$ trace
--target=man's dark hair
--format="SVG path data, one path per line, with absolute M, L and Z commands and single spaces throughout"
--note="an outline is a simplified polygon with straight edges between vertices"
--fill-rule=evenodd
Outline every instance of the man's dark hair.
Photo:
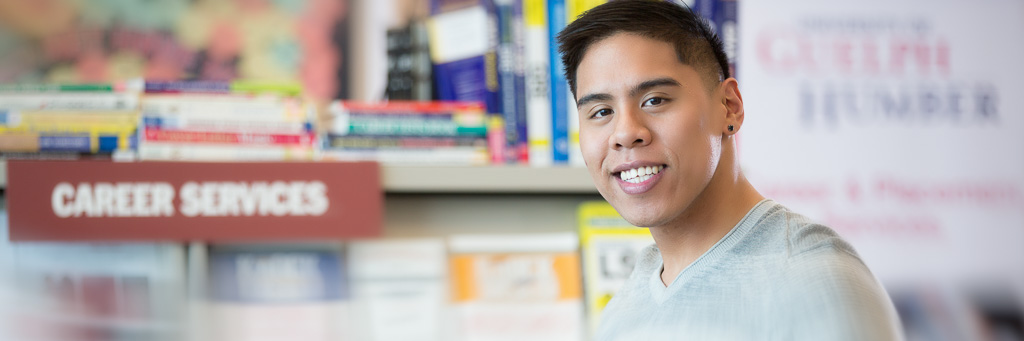
M 618 0 L 599 5 L 581 15 L 558 34 L 557 39 L 562 57 L 565 75 L 574 97 L 577 89 L 576 76 L 578 67 L 589 47 L 596 43 L 617 33 L 629 33 L 656 40 L 673 44 L 679 61 L 696 69 L 701 75 L 706 87 L 710 90 L 721 81 L 730 77 L 726 56 L 720 38 L 715 34 L 706 20 L 688 8 L 669 2 L 642 0 Z

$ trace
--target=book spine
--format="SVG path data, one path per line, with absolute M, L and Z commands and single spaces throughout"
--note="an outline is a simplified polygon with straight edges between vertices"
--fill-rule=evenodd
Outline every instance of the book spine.
M 282 146 L 238 145 L 198 143 L 150 142 L 144 142 L 139 145 L 138 151 L 140 160 L 181 161 L 217 161 L 221 162 L 244 161 L 303 161 L 312 160 L 314 152 L 312 148 L 301 146 Z
M 407 148 L 412 149 L 447 148 L 454 147 L 467 147 L 484 148 L 486 151 L 486 139 L 482 137 L 398 137 L 335 135 L 328 135 L 325 142 L 326 148 L 355 149 Z
M 193 95 L 146 95 L 141 102 L 141 109 L 143 116 L 165 115 L 170 116 L 189 116 L 212 118 L 236 118 L 245 120 L 262 119 L 290 120 L 295 121 L 309 120 L 314 117 L 312 107 L 307 103 L 286 98 L 275 98 L 225 95 L 221 96 Z
M 551 126 L 552 120 L 549 87 L 550 80 L 549 59 L 549 44 L 547 24 L 547 8 L 544 0 L 523 0 L 524 28 L 525 89 L 527 114 L 529 155 L 529 162 L 530 166 L 545 167 L 552 165 L 553 151 L 551 147 L 552 131 Z
M 0 92 L 96 92 L 100 93 L 105 92 L 113 92 L 119 90 L 119 86 L 115 84 L 96 83 L 94 84 L 8 84 L 0 85 Z
M 204 80 L 200 81 L 146 81 L 144 85 L 144 93 L 151 93 L 174 94 L 177 93 L 214 93 L 225 94 L 231 92 L 231 83 L 226 81 Z
M 477 125 L 463 125 L 450 117 L 438 116 L 409 116 L 401 117 L 373 115 L 350 114 L 346 119 L 347 125 L 333 124 L 330 132 L 341 134 L 364 135 L 372 135 L 376 136 L 385 135 L 412 136 L 487 136 L 487 126 Z
M 499 67 L 498 53 L 500 36 L 499 25 L 493 0 L 481 0 L 488 12 L 485 29 L 487 33 L 488 47 L 484 55 L 484 67 L 485 101 L 489 118 L 490 147 L 493 164 L 502 164 L 507 162 L 508 149 L 508 139 L 506 126 L 510 123 L 504 118 L 501 92 L 501 80 L 498 72 Z
M 503 163 L 512 163 L 516 161 L 516 156 L 518 136 L 518 124 L 516 102 L 514 47 L 513 29 L 512 27 L 513 17 L 511 0 L 494 0 L 494 15 L 496 19 L 498 36 L 498 44 L 497 48 L 499 87 L 502 118 L 504 123 L 505 143 L 505 154 L 503 158 Z
M 567 90 L 563 93 L 566 98 L 566 114 L 568 137 L 568 161 L 569 165 L 574 166 L 585 167 L 585 163 L 582 156 L 579 137 L 579 115 L 575 100 L 571 92 Z M 605 0 L 567 0 L 566 6 L 567 16 L 566 20 L 567 24 L 573 21 L 585 12 L 590 9 L 607 1 Z
M 135 139 L 135 134 L 51 134 L 29 133 L 17 133 L 13 134 L 0 134 L 0 151 L 9 152 L 70 152 L 93 153 L 108 153 L 117 150 L 126 150 L 132 148 L 135 144 L 130 140 Z
M 337 102 L 330 106 L 331 124 L 324 130 L 339 135 L 385 135 L 408 136 L 488 136 L 487 115 L 479 104 L 456 102 L 399 102 L 392 104 L 372 104 Z
M 312 122 L 295 122 L 276 120 L 255 120 L 221 119 L 201 117 L 151 115 L 142 117 L 142 123 L 144 128 L 171 130 L 205 131 L 214 132 L 254 132 L 274 134 L 300 134 L 312 132 L 313 128 Z
M 30 93 L 6 93 L 0 92 L 0 108 L 11 110 L 134 110 L 138 108 L 139 102 L 138 95 L 134 93 L 116 92 L 97 92 L 93 93 L 83 92 L 69 92 L 47 93 L 36 92 Z
M 454 112 L 466 112 L 471 113 L 478 112 L 483 113 L 485 109 L 482 103 L 478 102 L 446 101 L 399 101 L 377 102 L 335 101 L 330 105 L 329 110 L 332 115 L 336 115 L 346 112 L 361 112 L 385 114 L 408 114 L 412 113 L 419 114 L 446 114 Z
M 170 130 L 147 128 L 144 132 L 145 141 L 150 142 L 204 143 L 219 144 L 248 145 L 265 145 L 312 146 L 314 138 L 312 134 L 275 134 L 253 133 L 213 132 Z
M 550 86 L 553 158 L 553 164 L 567 164 L 569 160 L 569 136 L 567 112 L 567 98 L 565 94 L 569 91 L 567 83 L 563 76 L 563 64 L 555 42 L 557 34 L 566 26 L 566 15 L 565 0 L 548 0 L 548 7 L 549 39 L 553 43 L 549 44 L 550 64 Z
M 731 75 L 736 78 L 736 59 L 739 45 L 738 36 L 738 7 L 737 0 L 718 0 L 714 19 L 720 38 L 722 41 Z
M 302 89 L 298 83 L 282 82 L 230 81 L 202 80 L 196 81 L 147 81 L 144 85 L 144 92 L 152 94 L 181 94 L 185 93 L 198 94 L 274 94 L 284 96 L 297 96 L 301 95 Z
M 514 46 L 514 73 L 516 110 L 517 130 L 516 152 L 515 153 L 516 159 L 519 163 L 524 165 L 529 164 L 529 154 L 528 117 L 526 99 L 525 62 L 525 40 L 524 33 L 525 27 L 523 7 L 523 0 L 512 0 L 513 18 L 512 22 Z
M 76 133 L 109 134 L 128 133 L 136 131 L 138 127 L 138 112 L 109 112 L 90 114 L 72 111 L 23 111 L 17 112 L 9 111 L 0 113 L 0 133 L 36 132 L 41 133 Z
M 352 161 L 374 161 L 389 164 L 406 164 L 419 165 L 423 164 L 436 165 L 476 166 L 490 164 L 490 156 L 485 149 L 469 147 L 454 147 L 450 148 L 422 149 L 407 149 L 403 148 L 367 150 L 343 150 L 339 149 L 323 150 L 321 160 Z

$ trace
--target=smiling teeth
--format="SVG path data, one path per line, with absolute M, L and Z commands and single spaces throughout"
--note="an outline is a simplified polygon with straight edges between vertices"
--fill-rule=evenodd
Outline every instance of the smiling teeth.
M 624 181 L 631 183 L 640 183 L 645 181 L 651 178 L 654 174 L 658 174 L 665 166 L 646 166 L 644 167 L 640 167 L 620 172 L 620 178 Z

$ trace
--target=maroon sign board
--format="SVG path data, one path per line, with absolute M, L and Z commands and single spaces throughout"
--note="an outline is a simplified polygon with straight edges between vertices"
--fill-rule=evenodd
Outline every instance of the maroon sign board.
M 280 163 L 258 162 L 224 163 L 174 162 L 45 161 L 8 161 L 7 199 L 10 241 L 254 241 L 332 239 L 379 236 L 381 230 L 383 198 L 379 166 L 371 162 L 296 162 Z

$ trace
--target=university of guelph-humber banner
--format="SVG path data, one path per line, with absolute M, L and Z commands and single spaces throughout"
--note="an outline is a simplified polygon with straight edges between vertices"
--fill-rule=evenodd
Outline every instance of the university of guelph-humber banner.
M 112 241 L 135 240 L 163 241 L 174 240 L 242 241 L 247 240 L 298 240 L 376 236 L 380 234 L 383 198 L 378 165 L 374 163 L 178 163 L 124 163 L 97 161 L 10 161 L 8 165 L 8 185 L 9 233 L 11 241 Z
M 1024 278 L 1020 262 L 1024 254 L 1019 242 L 1024 239 L 1024 133 L 1024 69 L 1020 65 L 1024 57 L 1024 3 L 1017 1 L 895 1 L 826 2 L 805 0 L 742 2 L 738 75 L 745 101 L 746 120 L 740 133 L 739 155 L 746 175 L 762 193 L 835 229 L 854 245 L 875 274 L 886 284 L 951 283 L 1004 283 L 1007 288 L 1020 288 Z

